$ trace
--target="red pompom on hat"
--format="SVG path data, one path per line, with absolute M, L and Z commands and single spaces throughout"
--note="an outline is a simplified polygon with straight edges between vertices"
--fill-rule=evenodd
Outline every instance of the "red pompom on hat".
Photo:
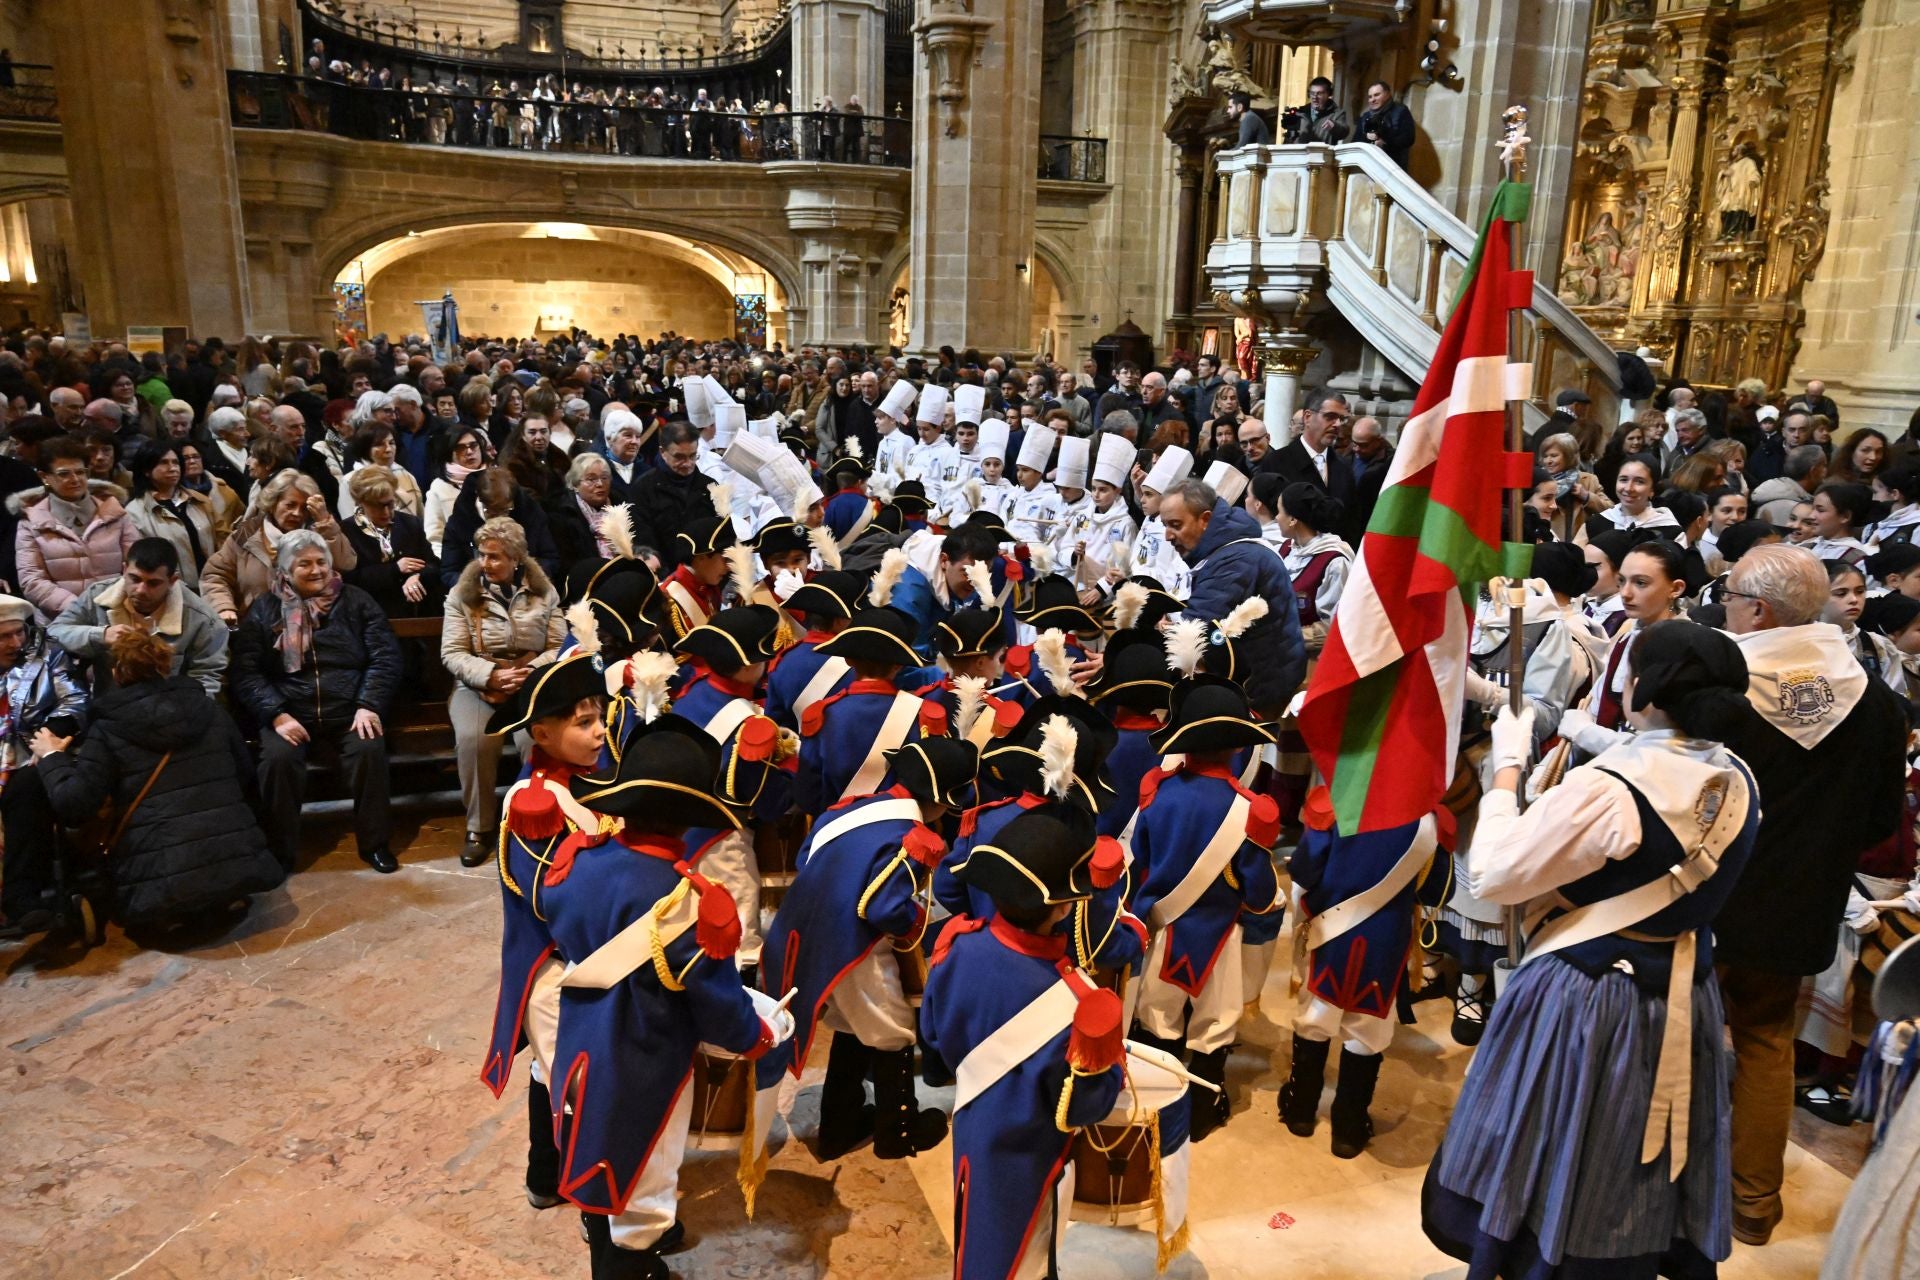
M 556 797 L 543 781 L 536 779 L 516 793 L 509 807 L 508 826 L 513 835 L 532 840 L 546 840 L 558 835 L 565 830 L 566 820 Z
M 930 699 L 923 701 L 918 717 L 919 726 L 922 737 L 945 737 L 948 733 L 948 716 L 946 708 L 943 703 Z
M 902 848 L 915 863 L 931 868 L 937 866 L 946 850 L 946 845 L 939 835 L 924 825 L 915 823 L 905 834 L 902 841 Z
M 1067 1050 L 1068 1063 L 1076 1072 L 1087 1074 L 1102 1072 L 1119 1063 L 1124 1055 L 1124 1024 L 1122 1003 L 1117 994 L 1106 988 L 1096 988 L 1079 997 Z
M 1271 795 L 1263 794 L 1254 797 L 1250 804 L 1246 835 L 1248 840 L 1264 848 L 1270 849 L 1279 835 L 1280 817 L 1277 803 Z
M 756 715 L 745 720 L 739 730 L 736 742 L 736 748 L 739 758 L 754 762 L 764 762 L 771 759 L 778 745 L 778 726 L 769 717 Z
M 1120 880 L 1126 865 L 1125 852 L 1117 839 L 1109 836 L 1102 836 L 1097 839 L 1090 867 L 1092 881 L 1096 888 L 1103 889 L 1110 888 Z

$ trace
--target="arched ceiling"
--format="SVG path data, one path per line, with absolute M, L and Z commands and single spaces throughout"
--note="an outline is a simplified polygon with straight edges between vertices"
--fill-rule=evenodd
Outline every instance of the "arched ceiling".
M 785 311 L 785 295 L 775 275 L 748 257 L 724 248 L 690 242 L 661 232 L 564 222 L 505 221 L 469 223 L 408 233 L 372 247 L 350 262 L 340 279 L 354 282 L 367 281 L 398 261 L 423 254 L 454 253 L 476 244 L 510 238 L 581 240 L 615 245 L 689 265 L 712 277 L 728 294 L 734 294 L 738 276 L 763 278 L 770 311 Z

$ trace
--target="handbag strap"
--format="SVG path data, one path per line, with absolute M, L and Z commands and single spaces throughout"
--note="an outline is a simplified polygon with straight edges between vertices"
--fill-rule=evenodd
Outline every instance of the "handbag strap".
M 169 751 L 163 754 L 132 803 L 122 813 L 105 845 L 106 849 L 110 851 L 118 844 L 135 812 L 148 795 L 161 773 L 169 762 L 172 753 Z

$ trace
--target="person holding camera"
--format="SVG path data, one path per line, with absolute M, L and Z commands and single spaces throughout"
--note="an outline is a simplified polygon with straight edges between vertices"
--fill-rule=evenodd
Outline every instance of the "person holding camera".
M 1351 132 L 1351 125 L 1344 110 L 1334 103 L 1334 85 L 1325 77 L 1315 77 L 1308 84 L 1308 101 L 1305 106 L 1289 108 L 1282 114 L 1283 140 L 1289 144 L 1318 143 L 1333 145 L 1345 141 Z
M 1407 170 L 1415 134 L 1415 127 L 1409 107 L 1394 99 L 1391 88 L 1382 80 L 1369 85 L 1367 92 L 1367 107 L 1360 117 L 1357 139 L 1382 149 L 1401 170 Z

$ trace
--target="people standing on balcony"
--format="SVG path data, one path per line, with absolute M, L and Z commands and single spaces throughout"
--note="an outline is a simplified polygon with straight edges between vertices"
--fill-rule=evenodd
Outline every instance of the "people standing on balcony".
M 1305 106 L 1291 109 L 1283 114 L 1283 140 L 1290 144 L 1312 143 L 1337 144 L 1346 140 L 1351 130 L 1351 124 L 1343 108 L 1335 104 L 1333 83 L 1325 77 L 1315 77 L 1308 84 L 1308 101 Z
M 1411 151 L 1415 136 L 1415 126 L 1409 107 L 1394 99 L 1390 86 L 1385 81 L 1376 81 L 1369 85 L 1366 99 L 1367 107 L 1361 116 L 1356 133 L 1357 139 L 1380 148 L 1402 170 L 1408 170 Z
M 1244 92 L 1234 92 L 1229 97 L 1227 109 L 1228 120 L 1237 122 L 1238 134 L 1236 146 L 1241 147 L 1252 145 L 1270 145 L 1272 141 L 1271 133 L 1265 120 L 1251 109 L 1251 96 Z

